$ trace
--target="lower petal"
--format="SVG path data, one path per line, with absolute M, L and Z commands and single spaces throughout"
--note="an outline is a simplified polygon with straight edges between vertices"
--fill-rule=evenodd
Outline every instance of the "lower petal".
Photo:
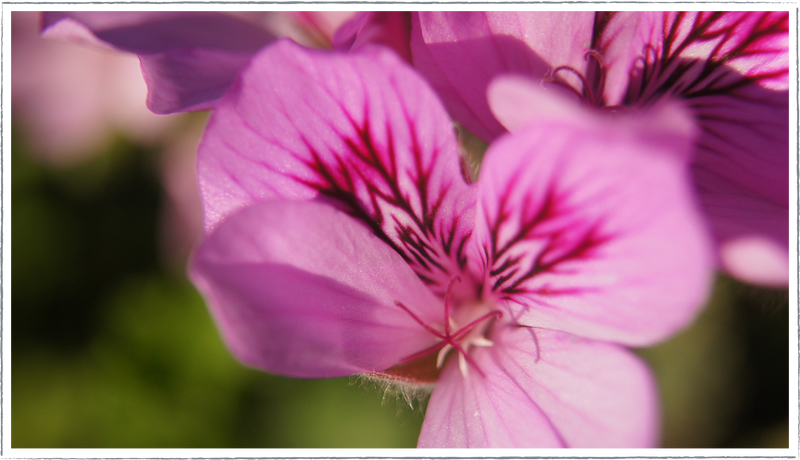
M 472 372 L 462 376 L 454 359 L 447 364 L 431 397 L 419 441 L 419 447 L 567 447 L 588 448 L 611 447 L 652 447 L 657 443 L 658 423 L 657 396 L 653 378 L 641 360 L 627 350 L 611 344 L 581 339 L 563 332 L 510 325 L 498 326 L 491 337 L 494 347 L 477 349 L 473 355 L 485 376 Z
M 247 364 L 272 372 L 295 377 L 331 377 L 387 369 L 405 357 L 433 344 L 433 337 L 394 302 L 400 301 L 418 316 L 430 322 L 439 316 L 440 304 L 398 254 L 372 234 L 366 226 L 335 208 L 315 202 L 272 201 L 251 206 L 225 220 L 202 244 L 192 264 L 191 277 L 203 294 L 228 346 L 237 357 Z

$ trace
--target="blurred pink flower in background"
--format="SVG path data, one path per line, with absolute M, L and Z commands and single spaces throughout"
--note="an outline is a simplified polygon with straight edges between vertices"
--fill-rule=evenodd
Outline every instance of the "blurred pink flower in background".
M 450 119 L 427 84 L 393 53 L 373 46 L 348 55 L 314 52 L 287 41 L 274 44 L 258 55 L 214 110 L 198 154 L 199 181 L 208 235 L 196 254 L 191 272 L 231 350 L 244 362 L 267 371 L 295 377 L 331 377 L 361 373 L 414 386 L 436 382 L 419 439 L 419 447 L 543 447 L 654 446 L 658 439 L 657 397 L 648 370 L 625 346 L 647 346 L 667 337 L 690 322 L 707 296 L 712 264 L 705 230 L 689 189 L 685 159 L 691 131 L 659 132 L 652 120 L 609 123 L 601 118 L 538 124 L 496 141 L 488 150 L 477 185 L 465 182 Z
M 14 79 L 27 98 L 15 104 L 28 111 L 41 141 L 48 144 L 54 161 L 66 161 L 70 152 L 78 158 L 100 148 L 100 141 L 110 136 L 110 128 L 124 129 L 129 137 L 141 143 L 171 128 L 161 139 L 164 151 L 160 170 L 167 198 L 162 211 L 161 248 L 168 265 L 181 266 L 202 233 L 202 208 L 197 188 L 195 157 L 202 133 L 202 124 L 192 123 L 178 129 L 174 118 L 155 115 L 144 106 L 146 98 L 154 110 L 162 112 L 203 109 L 212 106 L 214 102 L 204 105 L 203 97 L 214 99 L 222 94 L 238 71 L 260 47 L 280 36 L 286 36 L 308 46 L 331 47 L 331 37 L 339 25 L 351 17 L 353 12 L 334 11 L 330 12 L 232 12 L 228 13 L 98 12 L 43 13 L 44 39 L 38 36 L 38 13 L 14 13 L 15 20 L 25 24 L 21 40 L 14 39 L 15 50 Z M 154 66 L 160 69 L 167 68 L 176 62 L 194 65 L 211 72 L 199 76 L 192 67 L 181 68 L 189 73 L 188 79 L 164 81 L 141 73 Z M 107 64 L 108 68 L 82 67 L 79 61 L 84 55 Z M 40 62 L 63 65 L 65 70 L 43 72 Z M 116 49 L 142 53 L 143 65 L 132 54 L 115 52 Z M 218 68 L 214 58 L 234 66 Z M 73 117 L 73 109 L 87 113 L 85 117 Z M 103 88 L 118 90 L 119 94 L 102 93 Z M 51 118 L 64 123 L 54 128 Z M 116 110 L 110 117 L 103 111 Z M 63 78 L 64 72 L 76 78 Z M 75 43 L 89 44 L 93 49 Z M 199 100 L 199 104 L 184 102 Z M 196 27 L 204 23 L 210 27 Z
M 153 112 L 163 114 L 193 110 L 211 109 L 256 52 L 276 39 L 278 34 L 286 33 L 322 46 L 330 46 L 328 34 L 349 16 L 345 13 L 335 12 L 296 13 L 149 12 L 48 12 L 43 15 L 44 35 L 96 42 L 138 55 L 148 90 L 147 105 Z
M 39 13 L 15 11 L 12 15 L 12 111 L 31 144 L 32 151 L 43 160 L 60 164 L 80 161 L 103 150 L 117 133 L 144 143 L 157 142 L 173 124 L 174 120 L 153 114 L 145 108 L 146 87 L 142 81 L 138 58 L 98 48 L 93 49 L 39 37 Z
M 413 15 L 411 46 L 416 68 L 431 82 L 453 118 L 487 143 L 513 125 L 520 125 L 527 119 L 546 119 L 557 111 L 574 112 L 568 108 L 556 108 L 579 100 L 584 106 L 606 112 L 647 109 L 659 100 L 679 101 L 691 112 L 700 132 L 691 156 L 693 173 L 699 197 L 719 245 L 720 266 L 737 278 L 757 284 L 786 286 L 789 274 L 788 99 L 788 12 L 768 12 L 687 13 L 677 12 L 569 12 L 565 13 L 527 12 L 420 12 Z M 541 84 L 551 92 L 576 96 L 571 102 L 545 103 Z M 529 83 L 520 78 L 494 78 L 511 73 L 529 78 Z

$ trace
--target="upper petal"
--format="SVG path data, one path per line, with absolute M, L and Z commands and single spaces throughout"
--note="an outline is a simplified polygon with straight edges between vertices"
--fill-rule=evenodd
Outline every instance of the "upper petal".
M 149 90 L 147 106 L 156 113 L 162 114 L 182 111 L 208 109 L 224 94 L 235 77 L 258 50 L 275 38 L 264 29 L 239 17 L 217 12 L 50 12 L 43 15 L 43 34 L 51 36 L 65 36 L 73 39 L 78 29 L 117 49 L 139 55 Z
M 653 379 L 645 365 L 631 353 L 615 345 L 587 340 L 552 330 L 503 325 L 495 328 L 491 336 L 493 347 L 476 349 L 473 355 L 485 376 L 472 372 L 463 377 L 453 359 L 446 365 L 430 399 L 419 440 L 418 447 L 565 447 L 589 448 L 612 447 L 652 447 L 657 443 L 658 423 L 657 397 Z
M 431 345 L 433 337 L 394 302 L 401 302 L 421 318 L 431 322 L 440 316 L 441 304 L 399 256 L 361 223 L 329 205 L 312 202 L 269 201 L 248 207 L 225 220 L 201 245 L 192 263 L 191 278 L 203 294 L 228 346 L 237 357 L 248 364 L 272 372 L 295 377 L 331 377 L 385 369 L 397 364 L 399 360 Z
M 213 229 L 223 218 L 242 207 L 263 200 L 276 198 L 310 200 L 321 195 L 333 199 L 367 223 L 405 258 L 423 279 L 441 286 L 466 263 L 463 249 L 473 226 L 474 190 L 463 180 L 453 128 L 438 100 L 422 80 L 391 51 L 377 46 L 346 55 L 305 49 L 289 41 L 280 41 L 257 56 L 213 114 L 198 153 L 198 174 L 208 230 Z
M 486 89 L 492 79 L 503 72 L 521 73 L 539 81 L 553 68 L 566 65 L 580 71 L 585 67 L 584 52 L 591 47 L 594 12 L 419 12 L 413 17 L 411 44 L 415 67 L 429 80 L 440 96 L 454 119 L 487 143 L 505 131 L 493 117 L 486 100 Z
M 634 105 L 647 103 L 666 94 L 684 98 L 698 97 L 703 94 L 727 94 L 736 89 L 751 83 L 777 91 L 788 89 L 788 12 L 672 12 L 606 13 L 600 21 L 604 26 L 596 28 L 597 48 L 602 54 L 607 69 L 606 92 L 608 105 Z
M 711 281 L 712 265 L 707 231 L 696 207 L 684 161 L 690 143 L 679 135 L 647 132 L 647 126 L 671 125 L 670 120 L 635 122 L 597 118 L 593 124 L 559 121 L 535 123 L 495 142 L 486 154 L 479 182 L 479 200 L 475 234 L 482 259 L 488 264 L 484 291 L 502 301 L 519 323 L 567 331 L 581 336 L 633 345 L 647 345 L 663 339 L 688 323 L 704 302 Z

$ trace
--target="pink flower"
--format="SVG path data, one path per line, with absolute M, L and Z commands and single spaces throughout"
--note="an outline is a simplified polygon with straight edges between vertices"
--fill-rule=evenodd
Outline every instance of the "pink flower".
M 102 151 L 113 141 L 114 135 L 123 134 L 142 143 L 155 143 L 163 140 L 169 128 L 174 127 L 174 120 L 168 120 L 153 114 L 144 107 L 146 88 L 142 81 L 137 58 L 101 50 L 84 48 L 73 44 L 44 39 L 39 36 L 38 12 L 15 11 L 11 14 L 12 28 L 12 66 L 11 91 L 15 128 L 21 128 L 31 146 L 31 153 L 49 163 L 63 164 L 83 160 Z
M 575 96 L 583 105 L 600 111 L 641 110 L 663 99 L 678 101 L 691 112 L 701 132 L 691 153 L 693 178 L 704 210 L 718 244 L 719 263 L 729 273 L 745 281 L 768 285 L 786 286 L 789 273 L 788 168 L 788 12 L 651 12 L 643 13 L 621 12 L 516 13 L 508 12 L 422 12 L 414 14 L 411 41 L 414 64 L 432 83 L 454 119 L 488 143 L 505 131 L 504 123 L 520 122 L 538 112 L 536 106 L 521 104 L 519 100 L 539 101 L 535 94 L 542 83 L 549 90 L 560 89 Z M 531 77 L 531 84 L 512 79 L 499 80 L 490 87 L 491 80 L 507 72 Z
M 352 14 L 337 12 L 237 13 L 205 12 L 45 12 L 43 16 L 43 35 L 90 43 L 137 54 L 148 89 L 147 107 L 159 114 L 210 109 L 227 90 L 233 80 L 259 50 L 276 39 L 279 34 L 330 47 L 330 34 Z
M 299 378 L 322 378 L 360 374 L 418 387 L 434 385 L 419 441 L 419 447 L 548 447 L 653 446 L 657 441 L 657 396 L 647 366 L 623 347 L 650 345 L 688 324 L 705 298 L 711 275 L 711 258 L 705 229 L 693 202 L 684 159 L 691 143 L 686 131 L 660 132 L 658 120 L 558 120 L 530 125 L 496 140 L 487 152 L 477 184 L 466 183 L 451 122 L 430 87 L 410 68 L 386 48 L 368 47 L 351 54 L 324 53 L 280 40 L 257 55 L 215 107 L 198 153 L 198 170 L 207 236 L 194 257 L 190 275 L 206 299 L 228 347 L 243 362 L 266 371 Z M 655 109 L 639 118 L 663 116 Z

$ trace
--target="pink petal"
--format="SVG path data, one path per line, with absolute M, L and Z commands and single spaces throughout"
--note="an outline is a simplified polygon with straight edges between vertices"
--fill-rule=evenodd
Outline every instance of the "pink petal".
M 78 36 L 77 28 L 82 25 L 85 29 L 84 36 L 93 35 L 99 40 L 123 51 L 134 53 L 140 56 L 149 90 L 148 106 L 152 111 L 161 114 L 210 108 L 225 92 L 235 77 L 258 50 L 275 38 L 265 30 L 250 22 L 229 14 L 209 12 L 72 12 L 62 13 L 50 12 L 43 15 L 44 33 L 48 35 L 66 35 L 66 39 Z M 59 27 L 59 22 L 68 21 L 72 24 L 67 28 Z
M 280 41 L 257 56 L 212 116 L 198 154 L 199 183 L 205 210 L 207 231 L 212 229 L 224 218 L 242 207 L 267 199 L 311 200 L 321 195 L 333 199 L 361 219 L 406 259 L 424 280 L 442 286 L 467 263 L 463 251 L 473 225 L 474 190 L 463 180 L 453 127 L 433 93 L 418 76 L 389 50 L 377 47 L 345 55 L 305 49 L 289 41 Z
M 609 82 L 628 83 L 624 104 L 646 103 L 665 94 L 686 98 L 728 94 L 751 83 L 773 91 L 787 91 L 791 84 L 791 13 L 787 10 L 669 10 L 641 12 L 637 10 L 617 13 L 609 22 L 600 44 L 601 49 L 620 60 L 615 78 L 609 77 Z M 619 103 L 619 86 L 607 87 L 610 105 Z
M 558 120 L 567 122 L 571 120 L 578 123 L 591 123 L 595 115 L 591 114 L 577 101 L 549 88 L 544 88 L 536 81 L 524 76 L 508 74 L 496 77 L 490 84 L 487 90 L 487 99 L 492 112 L 498 121 L 510 132 L 514 132 L 530 124 L 542 122 L 546 123 Z
M 65 164 L 83 161 L 109 147 L 115 136 L 122 135 L 139 143 L 151 144 L 161 142 L 177 119 L 160 117 L 147 110 L 144 105 L 147 89 L 141 77 L 139 62 L 137 57 L 40 37 L 40 13 L 29 11 L 14 11 L 11 15 L 11 52 L 14 62 L 11 71 L 11 96 L 15 127 L 25 132 L 30 143 L 30 153 L 49 163 Z
M 778 287 L 785 287 L 789 277 L 789 261 L 787 249 L 768 240 L 755 237 L 745 237 L 727 241 L 720 247 L 720 258 L 724 268 L 733 276 L 743 281 L 755 284 Z
M 474 357 L 486 377 L 471 372 L 462 377 L 454 358 L 447 363 L 430 399 L 417 447 L 572 447 L 585 448 L 616 447 L 652 447 L 657 443 L 658 423 L 657 397 L 653 379 L 645 365 L 631 353 L 615 345 L 587 340 L 556 331 L 505 325 L 496 328 L 491 336 L 494 346 L 474 350 Z
M 381 241 L 363 224 L 330 206 L 313 202 L 270 201 L 253 205 L 228 218 L 203 243 L 192 262 L 191 277 L 203 294 L 229 348 L 243 362 L 268 371 L 295 377 L 330 377 L 387 369 L 401 359 L 433 344 L 433 336 L 394 302 L 400 301 L 422 318 L 431 321 L 440 316 L 441 304 L 392 249 Z
M 476 235 L 482 258 L 490 264 L 485 290 L 504 304 L 521 324 L 562 330 L 586 337 L 639 346 L 658 342 L 687 324 L 705 300 L 711 280 L 712 264 L 707 231 L 697 211 L 683 159 L 690 145 L 687 138 L 675 133 L 658 134 L 657 126 L 682 123 L 649 121 L 643 113 L 633 120 L 596 118 L 594 125 L 560 121 L 537 123 L 495 142 L 487 153 L 481 170 Z
M 452 118 L 487 143 L 505 131 L 493 117 L 486 102 L 486 90 L 489 83 L 496 75 L 509 72 L 525 74 L 538 81 L 556 66 L 568 65 L 576 69 L 583 69 L 586 64 L 582 53 L 590 47 L 594 20 L 594 12 L 536 13 L 498 12 L 420 12 L 415 15 L 412 24 L 411 45 L 415 67 L 428 79 L 442 98 Z
M 411 12 L 394 12 L 376 11 L 374 12 L 362 12 L 358 13 L 340 28 L 333 37 L 333 43 L 334 49 L 345 51 L 354 51 L 370 44 L 380 44 L 390 47 L 402 58 L 407 62 L 411 62 L 410 38 L 411 28 Z
M 743 238 L 761 239 L 783 252 L 786 263 L 782 270 L 787 274 L 779 284 L 788 285 L 789 217 L 789 179 L 788 92 L 776 93 L 751 84 L 728 96 L 707 96 L 689 101 L 689 106 L 697 113 L 702 131 L 697 143 L 692 169 L 702 205 L 710 220 L 718 244 L 722 247 L 732 241 Z M 723 268 L 732 268 L 723 259 Z M 730 272 L 735 276 L 737 269 Z
M 523 129 L 528 125 L 539 123 L 561 123 L 586 126 L 613 124 L 628 125 L 628 129 L 633 129 L 642 134 L 653 137 L 652 142 L 657 139 L 670 147 L 677 156 L 682 155 L 688 161 L 691 148 L 688 143 L 699 134 L 696 124 L 681 103 L 668 100 L 660 101 L 654 109 L 632 112 L 622 112 L 613 117 L 580 104 L 575 99 L 564 93 L 547 88 L 526 77 L 515 75 L 501 75 L 493 80 L 489 87 L 487 97 L 492 111 L 496 118 L 512 133 Z
M 788 253 L 789 150 L 788 79 L 788 12 L 734 12 L 722 13 L 702 12 L 698 13 L 661 13 L 653 23 L 655 46 L 642 63 L 627 95 L 628 103 L 644 105 L 665 94 L 681 98 L 694 113 L 701 130 L 695 153 L 693 172 L 703 206 L 711 220 L 714 233 L 720 245 L 739 238 L 763 238 Z M 788 284 L 788 276 L 782 284 Z

